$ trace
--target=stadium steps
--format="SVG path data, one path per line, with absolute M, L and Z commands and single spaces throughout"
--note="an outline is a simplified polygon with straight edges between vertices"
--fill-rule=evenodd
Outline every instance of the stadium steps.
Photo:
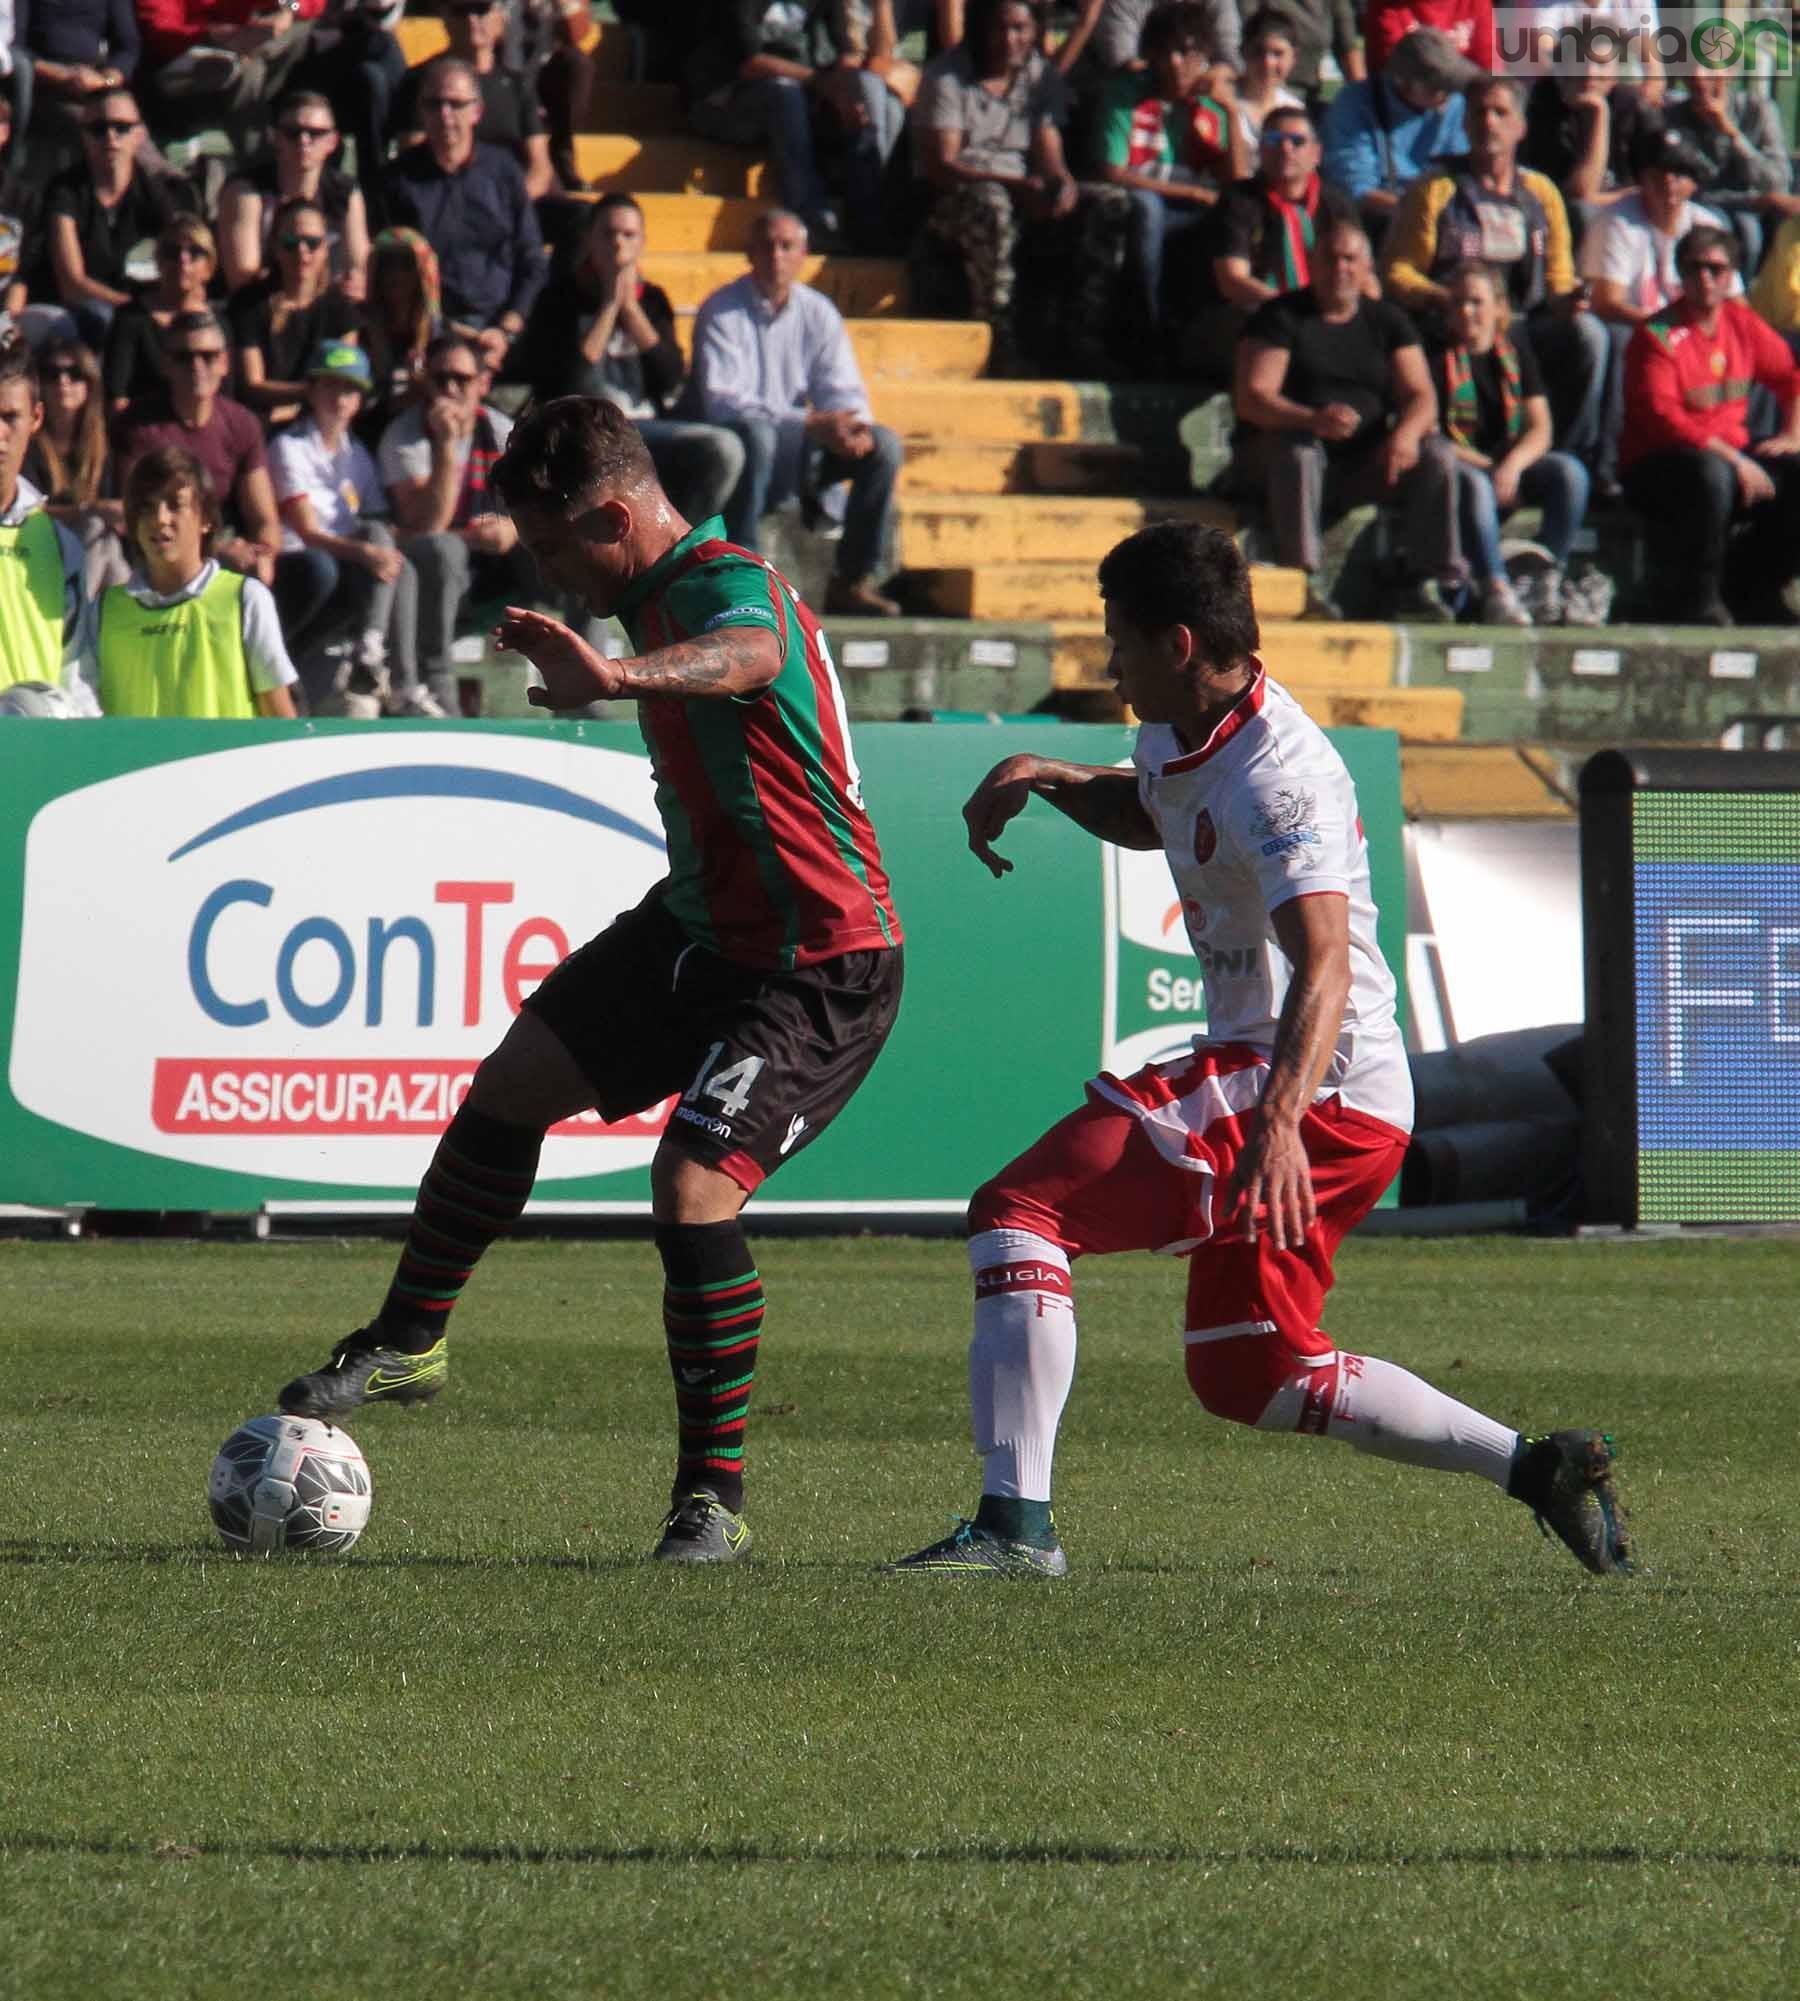
M 1092 611 L 1093 568 L 1120 539 L 1154 521 L 1175 519 L 1228 526 L 1230 513 L 1207 499 L 1168 500 L 1113 496 L 1009 495 L 998 496 L 939 494 L 914 500 L 902 513 L 899 534 L 899 557 L 905 569 L 954 571 L 1031 563 L 1051 563 L 1086 569 Z
M 825 294 L 847 318 L 899 317 L 906 313 L 907 294 L 904 264 L 897 260 L 828 255 L 809 257 L 801 266 L 802 280 Z M 653 234 L 644 264 L 645 275 L 664 288 L 678 316 L 695 310 L 714 290 L 744 275 L 747 265 L 741 252 L 693 251 L 668 255 Z M 679 202 L 700 197 L 670 196 L 662 199 Z
M 705 142 L 681 133 L 640 132 L 629 127 L 616 131 L 589 131 L 577 136 L 574 145 L 577 170 L 596 192 L 623 191 L 641 200 L 648 194 L 699 193 L 722 197 L 749 198 L 762 203 L 772 200 L 775 186 L 769 162 L 750 150 Z
M 978 375 L 987 362 L 991 335 L 986 323 L 919 320 L 896 316 L 847 316 L 846 322 L 860 368 L 873 388 L 887 382 L 966 380 Z M 690 353 L 695 313 L 684 310 L 676 314 L 676 336 L 684 354 Z
M 1397 653 L 1395 627 L 1383 624 L 1332 624 L 1271 618 L 1261 622 L 1262 657 L 1276 678 L 1291 687 L 1305 686 L 1346 699 L 1392 692 Z M 1104 686 L 1108 646 L 1101 620 L 1089 619 L 1054 622 L 1056 686 L 1067 688 Z
M 900 586 L 939 616 L 1007 624 L 1089 618 L 1097 605 L 1093 562 L 1042 562 L 988 563 L 978 568 L 933 569 L 908 572 Z M 1280 621 L 1297 617 L 1304 603 L 1305 579 L 1302 572 L 1265 565 L 1251 565 L 1251 577 L 1258 616 Z
M 599 41 L 593 57 L 593 77 L 597 83 L 626 84 L 633 78 L 633 39 L 628 28 L 618 23 L 598 23 Z M 449 51 L 449 38 L 444 22 L 436 17 L 403 15 L 392 30 L 409 67 L 415 67 Z
M 1574 816 L 1577 778 L 1582 755 L 1538 744 L 1415 744 L 1404 747 L 1401 764 L 1403 806 L 1410 819 L 1566 819 Z

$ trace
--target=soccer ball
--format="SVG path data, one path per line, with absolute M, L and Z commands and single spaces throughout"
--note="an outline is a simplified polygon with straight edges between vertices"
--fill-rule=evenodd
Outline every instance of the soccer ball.
M 342 1554 L 353 1546 L 366 1526 L 372 1502 L 372 1479 L 363 1454 L 346 1432 L 314 1419 L 278 1414 L 249 1419 L 223 1443 L 212 1465 L 207 1484 L 208 1503 L 215 1526 L 233 1551 L 267 1555 L 285 1550 Z
M 0 693 L 0 715 L 56 719 L 78 719 L 82 712 L 77 700 L 65 688 L 40 681 L 26 681 L 12 684 Z

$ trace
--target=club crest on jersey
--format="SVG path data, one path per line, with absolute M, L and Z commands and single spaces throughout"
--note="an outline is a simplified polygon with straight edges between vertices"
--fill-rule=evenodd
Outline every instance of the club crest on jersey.
M 1193 844 L 1194 859 L 1198 865 L 1205 865 L 1212 858 L 1217 846 L 1217 832 L 1209 811 L 1203 808 L 1198 815 L 1195 824 Z

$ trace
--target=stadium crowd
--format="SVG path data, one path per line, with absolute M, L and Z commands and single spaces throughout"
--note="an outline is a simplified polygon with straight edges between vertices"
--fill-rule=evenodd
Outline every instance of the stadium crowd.
M 1677 623 L 1793 622 L 1782 593 L 1800 565 L 1800 200 L 1777 107 L 1762 82 L 1602 64 L 1530 80 L 1498 72 L 1489 0 L 1284 0 L 1241 16 L 1233 0 L 1084 0 L 1052 21 L 1026 0 L 620 0 L 648 79 L 678 83 L 696 135 L 769 153 L 785 207 L 759 218 L 744 273 L 703 302 L 686 361 L 639 203 L 583 185 L 578 150 L 598 34 L 587 0 L 438 0 L 450 52 L 409 71 L 392 0 L 0 0 L 0 554 L 0 681 L 69 682 L 113 714 L 454 713 L 456 630 L 509 598 L 545 600 L 487 477 L 530 396 L 604 394 L 636 419 L 677 508 L 755 550 L 766 510 L 787 501 L 834 547 L 827 613 L 884 616 L 900 440 L 876 420 L 842 317 L 799 273 L 809 250 L 907 256 L 917 310 L 985 319 L 994 373 L 1173 380 L 1234 398 L 1231 493 L 1264 514 L 1278 560 L 1308 571 L 1310 613 L 1332 618 L 1322 533 L 1358 502 L 1390 504 L 1404 523 L 1393 616 L 1601 624 L 1613 585 L 1575 562 L 1590 508 L 1626 506 L 1643 520 L 1654 613 Z M 1521 506 L 1540 512 L 1530 576 L 1509 572 L 1502 525 Z

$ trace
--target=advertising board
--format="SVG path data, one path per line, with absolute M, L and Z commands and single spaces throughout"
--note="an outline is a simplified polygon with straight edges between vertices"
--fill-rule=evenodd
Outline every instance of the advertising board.
M 364 1208 L 409 1199 L 438 1133 L 535 982 L 663 875 L 663 844 L 642 740 L 631 726 L 103 723 L 8 723 L 0 747 L 0 1203 L 246 1212 L 277 1201 Z M 972 1187 L 1070 1105 L 1095 1069 L 1139 1063 L 1151 1041 L 1178 1046 L 1200 1023 L 1194 974 L 1159 858 L 1103 849 L 1053 811 L 1035 805 L 1002 840 L 1018 868 L 998 884 L 969 856 L 959 808 L 987 768 L 1016 748 L 1111 764 L 1129 754 L 1128 730 L 869 726 L 857 733 L 865 786 L 908 937 L 907 998 L 888 1052 L 837 1126 L 757 1197 L 762 1210 L 956 1214 Z M 649 1162 L 669 1106 L 611 1125 L 590 1114 L 549 1135 L 536 1198 L 606 1211 L 646 1211 Z M 1344 732 L 1394 929 L 1383 943 L 1398 964 L 1402 923 L 1397 753 L 1386 732 Z

